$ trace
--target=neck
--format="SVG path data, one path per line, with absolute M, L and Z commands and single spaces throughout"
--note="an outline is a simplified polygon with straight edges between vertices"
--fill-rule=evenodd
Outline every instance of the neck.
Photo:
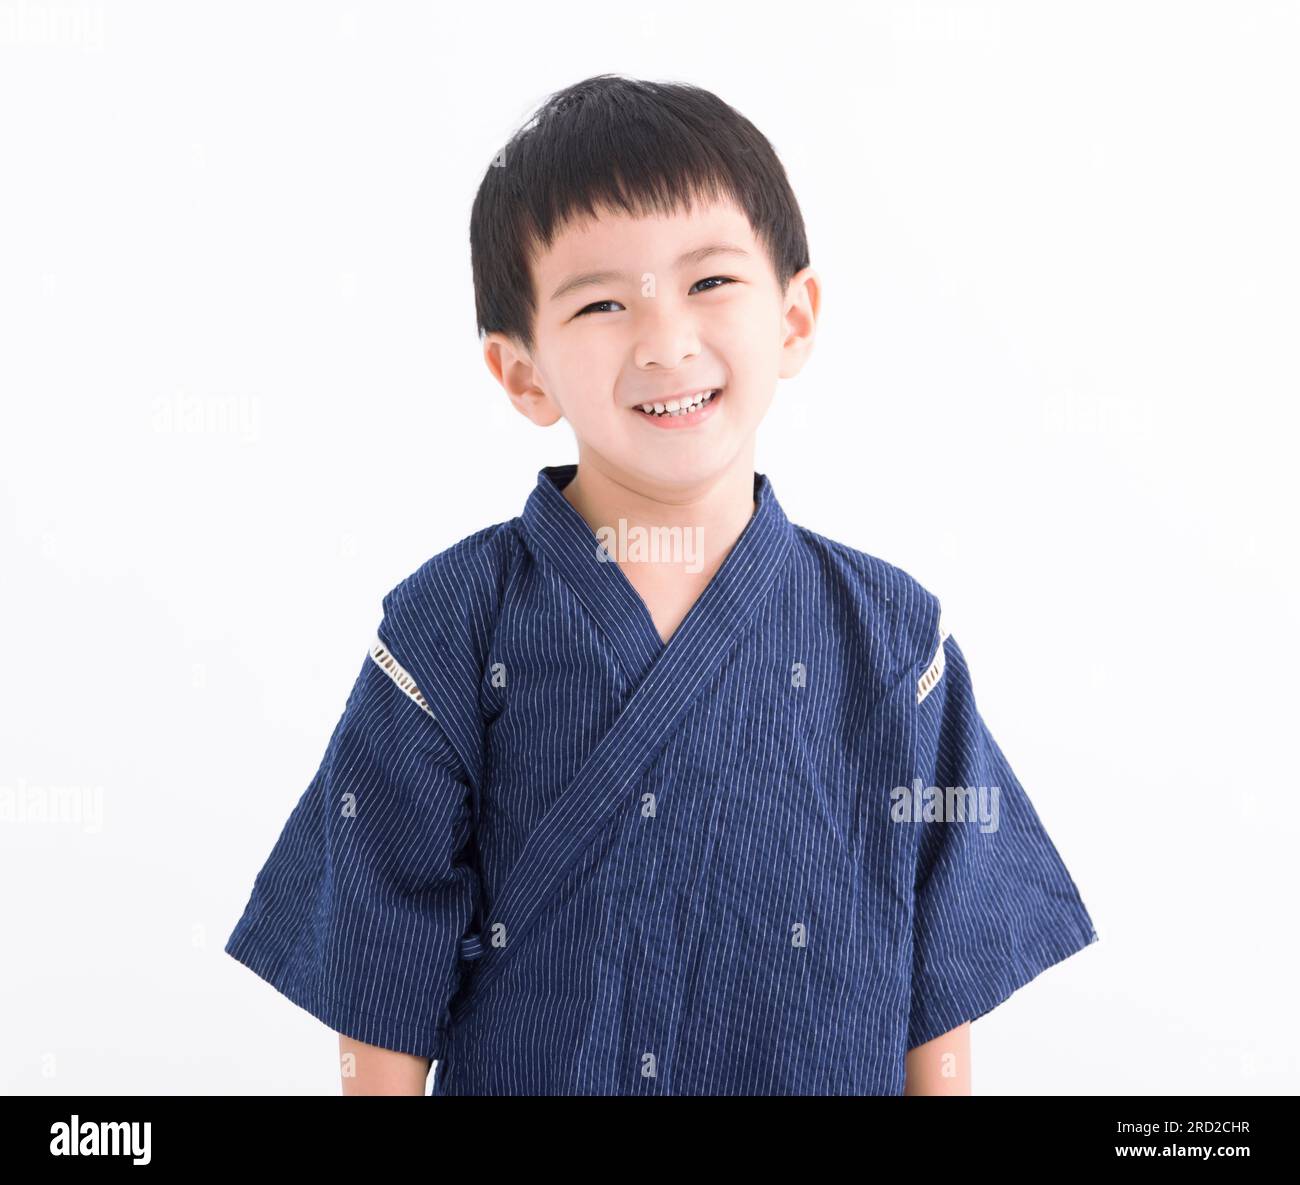
M 752 444 L 720 471 L 688 483 L 676 484 L 623 473 L 581 449 L 577 472 L 562 493 L 597 535 L 603 527 L 618 533 L 620 520 L 629 528 L 681 528 L 699 541 L 702 553 L 691 566 L 699 573 L 701 563 L 706 580 L 720 565 L 754 514 L 754 452 Z M 678 565 L 661 561 L 651 566 L 666 570 Z

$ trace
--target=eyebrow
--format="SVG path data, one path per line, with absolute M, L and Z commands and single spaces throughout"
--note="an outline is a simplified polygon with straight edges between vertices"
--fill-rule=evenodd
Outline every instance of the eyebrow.
M 552 293 L 550 300 L 554 301 L 584 287 L 598 286 L 621 280 L 630 283 L 633 278 L 626 273 L 607 271 L 576 274 L 568 278 Z M 751 253 L 740 247 L 725 242 L 701 247 L 683 253 L 676 261 L 675 268 L 680 269 L 686 265 L 699 263 L 710 257 L 721 254 L 732 254 L 747 258 Z

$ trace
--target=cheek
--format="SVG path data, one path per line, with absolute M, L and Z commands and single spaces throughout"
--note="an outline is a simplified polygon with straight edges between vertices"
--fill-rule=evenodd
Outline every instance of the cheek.
M 780 351 L 784 320 L 778 315 L 774 317 L 769 303 L 765 301 L 733 301 L 709 327 L 709 335 L 715 348 L 725 353 L 728 363 L 737 369 L 760 370 L 770 362 L 770 358 Z
M 583 332 L 579 329 L 566 337 L 561 345 L 551 347 L 547 356 L 547 370 L 553 380 L 574 391 L 592 391 L 604 384 L 608 390 L 618 373 L 624 347 L 609 333 Z
M 617 408 L 616 394 L 619 384 L 619 377 L 625 368 L 621 352 L 595 340 L 593 335 L 590 349 L 583 348 L 569 351 L 552 373 L 552 378 L 558 381 L 559 389 L 567 392 L 573 422 L 598 428 L 602 423 L 606 423 Z

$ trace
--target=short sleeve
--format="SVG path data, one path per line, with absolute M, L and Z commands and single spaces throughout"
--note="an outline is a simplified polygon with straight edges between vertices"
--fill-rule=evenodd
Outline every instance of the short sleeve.
M 226 952 L 336 1032 L 373 1045 L 430 1058 L 440 1058 L 448 1023 L 447 1011 L 461 976 L 460 942 L 474 919 L 477 894 L 470 787 L 453 749 L 416 684 L 386 642 L 377 640 L 364 662 L 316 774 L 297 803 L 255 881 L 249 901 L 225 947 Z
M 918 678 L 918 747 L 921 767 L 916 788 L 928 791 L 933 806 L 919 825 L 913 919 L 913 966 L 908 1050 L 986 1014 L 1042 972 L 1099 939 L 1077 888 L 1023 788 L 978 711 L 965 655 L 941 622 L 934 657 Z

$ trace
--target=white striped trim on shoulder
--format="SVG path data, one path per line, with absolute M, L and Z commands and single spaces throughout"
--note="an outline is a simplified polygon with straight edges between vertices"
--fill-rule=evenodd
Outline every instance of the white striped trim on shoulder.
M 370 650 L 370 655 L 383 671 L 390 676 L 400 689 L 428 714 L 433 716 L 430 706 L 410 675 L 397 661 L 380 640 L 376 639 Z
M 937 683 L 944 670 L 945 664 L 944 644 L 950 633 L 944 619 L 944 613 L 941 607 L 939 618 L 939 644 L 935 655 L 930 665 L 918 681 L 917 696 L 917 703 L 920 704 Z

